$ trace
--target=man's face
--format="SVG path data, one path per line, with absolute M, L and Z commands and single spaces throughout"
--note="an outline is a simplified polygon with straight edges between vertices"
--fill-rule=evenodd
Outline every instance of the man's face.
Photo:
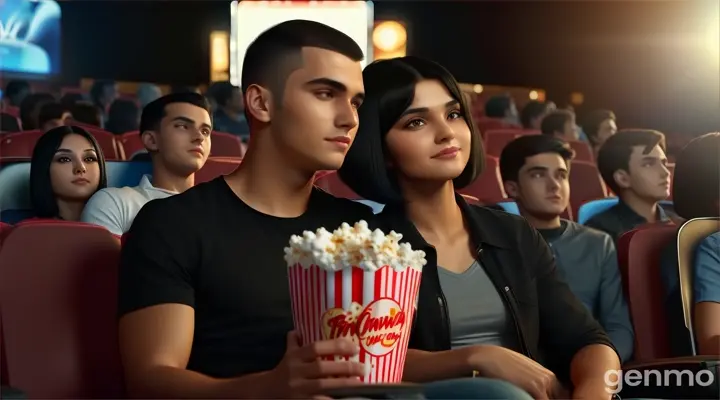
M 273 104 L 270 123 L 276 144 L 286 159 L 294 163 L 298 168 L 309 171 L 339 169 L 358 129 L 358 109 L 364 97 L 361 63 L 334 51 L 309 47 L 302 50 L 303 66 L 288 75 L 280 104 Z
M 615 179 L 621 187 L 632 192 L 640 198 L 650 201 L 659 201 L 664 200 L 669 196 L 670 190 L 670 173 L 667 167 L 667 159 L 665 153 L 659 146 L 655 146 L 649 153 L 643 155 L 645 148 L 642 146 L 635 146 L 631 154 L 629 161 L 629 171 L 618 179 Z
M 568 206 L 570 193 L 569 180 L 569 173 L 566 161 L 557 153 L 543 153 L 526 158 L 525 163 L 519 172 L 517 182 L 505 182 L 505 188 L 507 193 L 518 202 L 523 211 L 538 218 L 545 219 L 554 218 L 562 214 Z
M 563 125 L 563 130 L 560 135 L 556 135 L 561 139 L 565 141 L 572 141 L 578 139 L 578 134 L 576 124 L 574 119 L 570 119 Z
M 606 119 L 599 125 L 597 133 L 597 140 L 596 147 L 600 147 L 603 143 L 617 132 L 617 126 L 615 120 L 611 119 Z
M 155 148 L 146 145 L 150 150 L 154 150 L 156 155 L 153 161 L 162 163 L 166 169 L 180 176 L 188 176 L 200 170 L 205 163 L 210 153 L 212 124 L 209 113 L 203 108 L 187 103 L 172 103 L 165 107 L 165 115 L 161 121 L 159 131 L 153 132 L 155 143 Z

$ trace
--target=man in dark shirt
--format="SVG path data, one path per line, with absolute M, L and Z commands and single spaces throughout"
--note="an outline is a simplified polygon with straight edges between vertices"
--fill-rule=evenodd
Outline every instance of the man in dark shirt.
M 598 155 L 598 168 L 606 184 L 619 198 L 618 204 L 590 219 L 585 225 L 609 233 L 616 242 L 622 234 L 642 224 L 657 222 L 666 222 L 670 220 L 667 214 L 658 203 L 669 196 L 670 184 L 670 173 L 667 167 L 667 158 L 665 154 L 665 138 L 661 132 L 650 130 L 631 130 L 619 132 L 607 139 L 600 149 Z
M 633 350 L 634 334 L 622 288 L 615 247 L 611 237 L 607 234 L 559 217 L 568 206 L 570 197 L 569 170 L 573 152 L 567 143 L 550 135 L 528 135 L 515 139 L 504 148 L 500 160 L 500 168 L 506 192 L 516 201 L 521 213 L 529 223 L 539 231 L 549 245 L 554 256 L 560 275 L 566 280 L 575 296 L 583 303 L 607 332 L 623 361 L 630 360 Z
M 343 222 L 351 223 L 373 216 L 369 207 L 333 196 L 312 187 L 316 171 L 339 169 L 358 128 L 357 109 L 362 102 L 364 91 L 361 67 L 363 53 L 351 38 L 327 26 L 313 22 L 296 20 L 284 22 L 262 33 L 247 50 L 242 75 L 243 89 L 253 137 L 242 165 L 231 174 L 197 186 L 175 196 L 147 203 L 136 217 L 123 246 L 119 281 L 120 347 L 129 395 L 148 398 L 309 398 L 333 389 L 357 386 L 366 369 L 360 363 L 348 361 L 324 361 L 320 358 L 356 355 L 358 347 L 347 339 L 334 339 L 301 346 L 293 326 L 284 250 L 291 235 L 323 227 L 333 229 Z M 449 396 L 447 382 L 425 389 L 425 395 L 444 398 L 475 398 L 478 393 L 465 384 Z M 494 384 L 483 394 L 490 398 L 529 398 L 513 386 Z
M 208 95 L 213 97 L 216 107 L 214 112 L 213 119 L 215 130 L 222 132 L 230 133 L 238 136 L 245 141 L 249 138 L 250 130 L 248 123 L 244 114 L 244 106 L 243 95 L 239 87 L 233 85 L 229 82 L 218 82 L 211 86 Z

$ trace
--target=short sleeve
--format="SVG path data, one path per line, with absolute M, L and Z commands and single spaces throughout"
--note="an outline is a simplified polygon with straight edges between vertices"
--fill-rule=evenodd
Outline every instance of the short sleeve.
M 101 226 L 109 230 L 112 234 L 120 236 L 124 233 L 123 213 L 117 201 L 107 190 L 104 189 L 97 192 L 89 199 L 84 208 L 81 217 L 81 221 L 83 222 Z
M 720 303 L 720 233 L 716 233 L 707 237 L 698 245 L 696 249 L 694 269 L 694 299 L 695 303 L 704 302 L 716 302 Z
M 178 213 L 174 207 L 167 205 L 175 199 L 169 198 L 149 202 L 141 210 L 136 217 L 129 231 L 125 234 L 121 257 L 119 279 L 119 295 L 118 304 L 120 316 L 144 308 L 162 304 L 182 304 L 194 307 L 195 302 L 193 273 L 199 259 L 196 240 L 199 236 L 194 235 L 189 224 L 183 222 L 185 218 L 182 212 Z

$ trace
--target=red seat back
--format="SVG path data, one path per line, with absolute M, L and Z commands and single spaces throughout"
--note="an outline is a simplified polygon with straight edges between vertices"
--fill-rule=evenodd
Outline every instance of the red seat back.
M 493 129 L 485 132 L 484 137 L 484 145 L 486 154 L 496 157 L 500 157 L 502 151 L 505 146 L 516 138 L 522 135 L 522 130 L 518 129 Z
M 315 183 L 314 181 L 315 186 L 319 187 L 331 194 L 337 197 L 350 199 L 352 200 L 363 199 L 342 181 L 336 171 L 330 171 L 330 172 L 316 178 Z
M 118 140 L 118 144 L 122 151 L 124 159 L 129 160 L 138 153 L 146 151 L 140 136 L 139 131 L 132 131 L 123 134 L 119 136 Z
M 624 289 L 628 303 L 635 334 L 634 361 L 641 362 L 670 357 L 671 351 L 668 336 L 664 304 L 665 291 L 661 280 L 660 261 L 660 252 L 676 238 L 676 226 L 664 224 L 662 225 L 645 225 L 624 234 L 619 238 L 617 253 Z
M 574 160 L 571 165 L 569 181 L 570 185 L 570 206 L 572 211 L 572 215 L 577 216 L 581 205 L 589 201 L 607 197 L 605 185 L 601 178 L 597 167 L 594 163 Z
M 575 160 L 580 161 L 590 162 L 594 162 L 594 158 L 592 150 L 587 142 L 576 140 L 572 141 L 569 141 L 570 146 L 575 152 Z
M 499 168 L 499 162 L 497 158 L 492 156 L 486 156 L 485 168 L 482 174 L 473 182 L 464 188 L 458 189 L 459 193 L 475 197 L 485 204 L 494 204 L 501 201 L 506 198 L 503 188 Z
M 93 135 L 102 150 L 106 160 L 111 161 L 115 161 L 124 159 L 121 154 L 115 135 L 100 128 L 86 125 L 80 126 Z
M 9 380 L 8 384 L 24 391 L 29 398 L 119 398 L 123 397 L 122 382 L 122 371 L 119 357 L 117 331 L 117 281 L 120 246 L 119 240 L 103 228 L 79 223 L 55 222 L 29 222 L 16 225 L 5 239 L 0 254 L 0 316 L 4 325 L 3 335 Z M 43 251 L 30 251 L 39 243 L 43 243 Z
M 0 154 L 3 158 L 12 157 L 19 157 L 28 158 L 32 157 L 33 150 L 36 142 L 43 133 L 41 130 L 32 130 L 13 133 L 7 133 L 0 136 Z
M 519 129 L 521 128 L 514 127 L 501 119 L 483 116 L 480 116 L 474 119 L 475 124 L 479 131 L 484 135 L 484 133 L 490 130 L 503 129 L 512 129 L 514 128 Z
M 243 160 L 239 158 L 209 158 L 204 165 L 195 175 L 195 184 L 207 182 L 223 175 L 226 175 L 234 171 L 241 162 Z
M 228 133 L 218 132 L 213 131 L 211 137 L 212 143 L 210 155 L 214 157 L 232 157 L 241 158 L 244 156 L 245 146 L 239 137 Z

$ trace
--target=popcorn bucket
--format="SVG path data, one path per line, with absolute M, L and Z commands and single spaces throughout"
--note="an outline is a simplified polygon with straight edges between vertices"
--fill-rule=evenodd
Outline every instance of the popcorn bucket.
M 293 235 L 289 247 L 285 249 L 295 329 L 300 333 L 304 345 L 318 341 L 347 337 L 359 345 L 359 353 L 349 359 L 366 365 L 365 374 L 361 379 L 364 383 L 401 383 L 407 350 L 425 258 L 423 251 L 413 251 L 407 243 L 398 244 L 403 235 L 392 232 L 387 235 L 378 230 L 370 231 L 363 220 L 353 226 L 345 224 L 331 234 L 321 227 L 316 233 L 305 231 L 302 237 Z

